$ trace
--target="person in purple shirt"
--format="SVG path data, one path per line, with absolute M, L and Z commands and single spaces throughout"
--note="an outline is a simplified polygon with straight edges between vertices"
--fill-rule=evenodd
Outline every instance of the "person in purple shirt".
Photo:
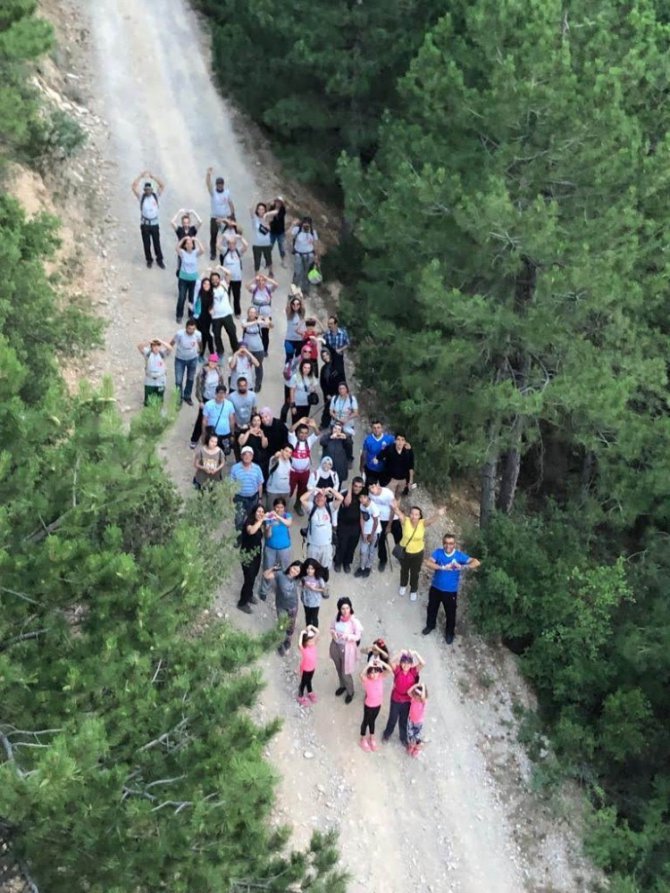
M 426 625 L 422 632 L 424 636 L 430 634 L 435 628 L 440 605 L 444 606 L 446 617 L 445 635 L 447 644 L 451 644 L 454 639 L 458 590 L 462 571 L 466 569 L 475 569 L 480 566 L 480 561 L 457 549 L 455 536 L 449 532 L 443 539 L 443 547 L 435 550 L 423 563 L 434 572 L 429 594 Z

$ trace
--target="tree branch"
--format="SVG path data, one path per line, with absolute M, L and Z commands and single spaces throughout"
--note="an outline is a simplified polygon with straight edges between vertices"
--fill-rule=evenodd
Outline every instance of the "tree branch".
M 21 634 L 14 637 L 3 642 L 0 642 L 0 653 L 6 650 L 13 645 L 23 641 L 35 639 L 49 631 L 49 628 L 43 629 Z

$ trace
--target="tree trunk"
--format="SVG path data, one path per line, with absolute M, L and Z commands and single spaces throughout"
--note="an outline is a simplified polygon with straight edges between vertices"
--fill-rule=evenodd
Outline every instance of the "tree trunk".
M 498 469 L 498 454 L 496 450 L 482 467 L 481 476 L 480 517 L 480 527 L 485 528 L 490 521 L 495 510 L 496 494 L 496 488 Z
M 510 514 L 513 506 L 520 469 L 521 459 L 521 453 L 518 447 L 513 447 L 505 452 L 503 455 L 502 478 L 497 503 L 498 510 L 506 514 Z

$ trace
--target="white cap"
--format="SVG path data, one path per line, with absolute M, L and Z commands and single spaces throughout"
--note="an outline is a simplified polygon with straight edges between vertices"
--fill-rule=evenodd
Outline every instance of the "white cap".
M 245 446 L 241 449 L 240 454 L 245 454 L 243 453 L 248 452 L 253 453 L 254 451 L 252 447 L 248 446 Z

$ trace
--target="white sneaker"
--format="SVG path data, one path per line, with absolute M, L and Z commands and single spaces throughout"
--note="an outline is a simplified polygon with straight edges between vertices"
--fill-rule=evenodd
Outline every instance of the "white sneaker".
M 399 596 L 403 596 L 405 595 L 407 591 L 407 587 L 403 586 L 400 586 L 398 592 Z
M 418 593 L 416 592 L 411 592 L 410 595 L 410 601 L 415 602 L 417 601 Z

